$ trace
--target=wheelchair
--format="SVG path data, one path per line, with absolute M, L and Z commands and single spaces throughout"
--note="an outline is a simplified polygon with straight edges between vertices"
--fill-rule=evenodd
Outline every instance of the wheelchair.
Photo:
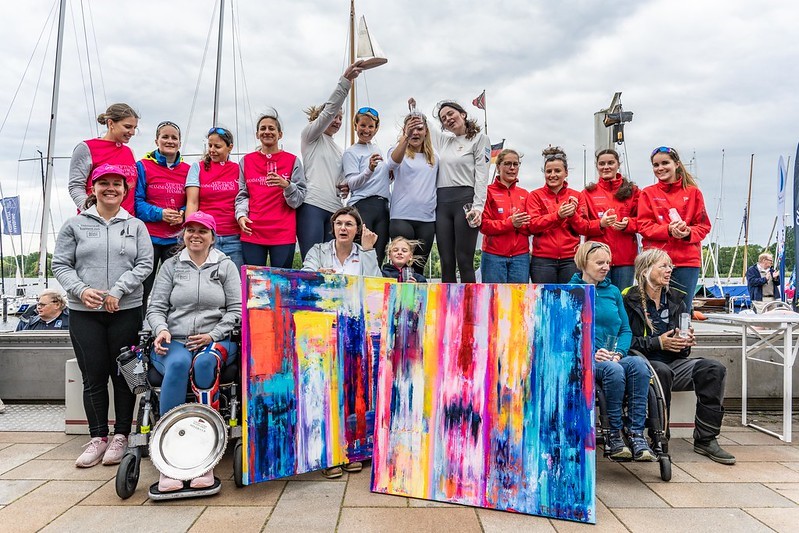
M 634 350 L 630 350 L 631 354 L 641 356 L 646 363 L 650 373 L 650 381 L 647 402 L 647 414 L 645 426 L 650 446 L 656 456 L 660 469 L 660 476 L 663 481 L 670 481 L 672 477 L 672 470 L 671 461 L 668 451 L 668 415 L 662 386 L 652 366 L 646 357 Z M 604 445 L 610 434 L 610 426 L 607 414 L 607 407 L 605 395 L 601 386 L 596 384 L 596 403 L 598 411 L 597 421 L 599 426 L 598 431 L 601 436 L 605 457 L 613 461 L 622 462 L 632 461 L 632 459 L 623 459 L 619 460 L 611 458 L 609 448 Z
M 234 480 L 237 487 L 243 487 L 242 469 L 242 430 L 239 424 L 240 408 L 240 386 L 239 358 L 229 364 L 218 366 L 218 395 L 210 398 L 207 391 L 199 391 L 193 388 L 193 371 L 190 376 L 186 402 L 162 414 L 159 409 L 159 394 L 163 377 L 149 360 L 155 338 L 150 331 L 141 331 L 139 335 L 139 344 L 131 349 L 132 354 L 122 354 L 141 362 L 143 366 L 137 369 L 144 374 L 135 390 L 126 374 L 126 379 L 134 392 L 139 395 L 135 428 L 128 437 L 128 447 L 117 470 L 115 485 L 117 495 L 124 500 L 133 495 L 138 483 L 142 458 L 160 454 L 160 450 L 153 448 L 153 440 L 158 438 L 160 426 L 173 433 L 174 437 L 165 437 L 164 442 L 178 443 L 178 435 L 185 436 L 187 425 L 201 419 L 220 431 L 218 435 L 204 429 L 211 437 L 213 442 L 206 440 L 202 450 L 214 456 L 205 471 L 215 466 L 221 458 L 228 444 L 234 448 Z M 188 480 L 184 481 L 184 487 L 178 491 L 159 492 L 157 481 L 149 487 L 149 498 L 156 501 L 206 496 L 218 493 L 221 489 L 221 481 L 216 476 L 212 487 L 197 489 L 191 488 Z M 240 346 L 240 330 L 237 326 L 231 338 Z M 210 407 L 210 402 L 219 403 L 217 408 Z M 195 403 L 198 398 L 202 399 L 202 403 Z

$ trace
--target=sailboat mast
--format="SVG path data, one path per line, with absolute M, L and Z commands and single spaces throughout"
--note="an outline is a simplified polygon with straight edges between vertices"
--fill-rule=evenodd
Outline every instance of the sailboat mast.
M 212 126 L 217 127 L 218 125 L 219 93 L 221 74 L 222 55 L 223 43 L 223 33 L 225 2 L 226 1 L 220 0 L 219 22 L 216 67 L 214 91 L 213 118 Z
M 753 168 L 754 154 L 751 154 L 750 163 L 750 168 L 748 190 L 745 225 L 742 273 L 742 277 L 746 278 L 746 271 L 748 267 L 747 257 L 748 253 L 749 231 L 749 222 L 751 218 L 751 198 L 752 190 Z
M 355 1 L 351 0 L 349 35 L 350 52 L 349 63 L 351 64 L 355 62 Z M 355 113 L 356 89 L 354 80 L 351 87 L 349 120 L 350 124 L 350 145 L 355 144 L 355 125 L 354 121 Z
M 56 132 L 58 103 L 60 87 L 60 76 L 62 60 L 66 0 L 60 0 L 59 18 L 54 73 L 54 78 L 47 150 L 47 162 L 44 189 L 44 200 L 40 238 L 38 281 L 39 285 L 43 286 L 47 264 L 47 256 L 48 240 L 47 229 L 50 225 L 50 203 L 51 199 L 54 167 L 54 147 Z

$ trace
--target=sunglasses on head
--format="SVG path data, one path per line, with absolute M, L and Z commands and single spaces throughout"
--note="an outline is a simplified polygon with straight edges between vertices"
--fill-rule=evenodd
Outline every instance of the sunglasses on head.
M 598 242 L 594 242 L 593 241 L 588 250 L 589 254 L 597 249 L 604 248 L 604 246 L 602 243 Z
M 160 131 L 163 127 L 169 126 L 175 128 L 180 134 L 180 129 L 178 125 L 171 121 L 163 121 L 157 125 L 156 132 Z
M 553 154 L 546 156 L 545 161 L 549 161 L 560 160 L 565 162 L 567 159 L 566 160 L 566 155 L 561 153 L 555 153 L 557 154 Z
M 366 114 L 371 115 L 376 118 L 379 118 L 379 114 L 378 111 L 371 107 L 362 107 L 357 110 L 357 114 Z
M 672 154 L 676 156 L 677 156 L 677 151 L 672 148 L 664 146 L 661 146 L 652 151 L 651 156 L 652 157 L 658 153 L 663 153 Z
M 219 127 L 214 127 L 209 130 L 207 135 L 209 136 L 213 134 L 216 134 L 222 136 L 228 136 L 231 134 L 226 129 Z

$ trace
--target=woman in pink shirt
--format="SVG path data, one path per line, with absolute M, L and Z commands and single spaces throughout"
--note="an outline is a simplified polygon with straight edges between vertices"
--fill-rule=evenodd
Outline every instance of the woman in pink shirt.
M 239 165 L 229 159 L 234 139 L 230 131 L 221 127 L 213 127 L 208 133 L 206 154 L 201 162 L 192 164 L 186 179 L 186 217 L 199 210 L 214 217 L 217 227 L 215 247 L 230 257 L 239 269 L 244 263 L 241 249 L 240 230 L 234 211 L 235 198 L 238 192 Z
M 256 136 L 262 145 L 259 149 L 244 156 L 240 162 L 239 189 L 235 204 L 236 217 L 241 231 L 242 251 L 245 264 L 266 266 L 268 258 L 272 267 L 291 268 L 295 254 L 296 230 L 296 209 L 303 203 L 306 192 L 306 181 L 301 161 L 298 157 L 282 150 L 278 144 L 283 135 L 282 124 L 275 109 L 270 109 L 257 120 Z
M 86 140 L 78 144 L 73 151 L 70 163 L 68 187 L 69 193 L 79 211 L 83 209 L 84 204 L 92 189 L 90 178 L 94 169 L 103 164 L 112 164 L 123 172 L 128 185 L 126 194 L 120 206 L 131 215 L 135 215 L 134 200 L 137 176 L 136 161 L 132 151 L 127 145 L 137 132 L 139 115 L 126 103 L 115 103 L 97 117 L 97 122 L 107 127 L 104 137 Z

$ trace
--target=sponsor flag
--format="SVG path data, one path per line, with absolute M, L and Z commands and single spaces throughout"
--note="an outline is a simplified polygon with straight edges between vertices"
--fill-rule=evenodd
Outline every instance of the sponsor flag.
M 2 198 L 2 233 L 5 235 L 21 235 L 21 226 L 20 203 L 19 196 Z
M 483 90 L 481 94 L 476 98 L 472 101 L 473 105 L 478 108 L 484 110 L 486 110 L 486 103 L 485 90 Z
M 491 145 L 490 158 L 490 164 L 496 164 L 496 159 L 499 154 L 502 150 L 504 146 L 505 138 L 501 142 Z
M 796 245 L 799 244 L 799 216 L 799 165 L 796 161 L 794 164 L 793 187 L 793 191 L 794 195 L 793 204 L 792 216 L 794 236 L 794 261 L 795 269 L 799 267 L 799 246 Z M 796 308 L 797 300 L 796 292 L 795 291 L 793 302 L 794 308 Z M 797 156 L 799 156 L 799 144 L 797 147 Z
M 778 162 L 778 176 L 779 182 L 778 186 L 777 227 L 776 250 L 775 256 L 778 263 L 780 278 L 780 286 L 785 287 L 785 233 L 786 229 L 785 224 L 785 193 L 787 178 L 787 170 L 785 162 L 781 155 Z M 785 302 L 785 292 L 781 289 L 781 299 Z

